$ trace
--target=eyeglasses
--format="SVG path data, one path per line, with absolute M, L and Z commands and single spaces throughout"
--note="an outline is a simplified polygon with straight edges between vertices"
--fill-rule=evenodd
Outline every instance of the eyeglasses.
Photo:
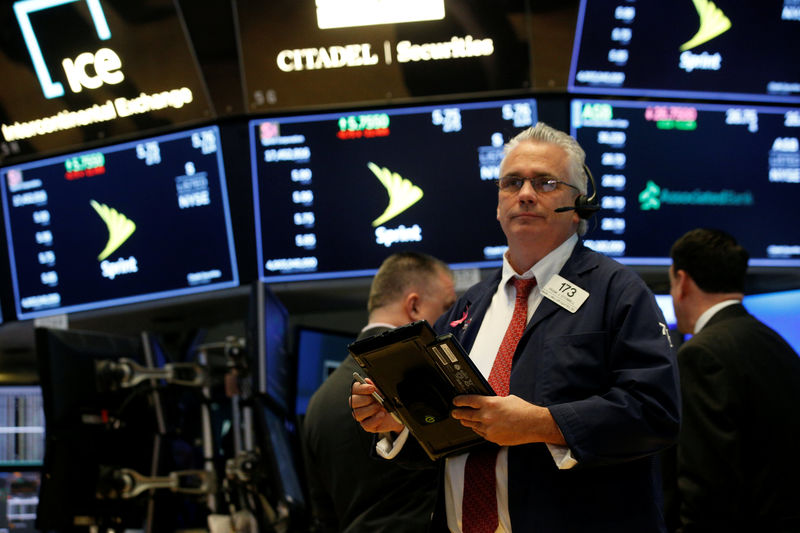
M 540 193 L 549 193 L 555 191 L 559 184 L 564 184 L 574 189 L 579 190 L 578 188 L 571 184 L 551 176 L 540 176 L 532 178 L 526 178 L 512 175 L 508 175 L 495 180 L 497 185 L 501 191 L 512 193 L 516 193 L 520 191 L 526 181 L 529 181 L 535 192 Z

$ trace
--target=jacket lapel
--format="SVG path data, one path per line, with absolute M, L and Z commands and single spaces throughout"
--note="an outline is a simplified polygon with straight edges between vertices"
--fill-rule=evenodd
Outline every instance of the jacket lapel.
M 454 333 L 468 354 L 471 350 L 473 345 L 478 331 L 490 304 L 501 278 L 502 269 L 498 269 L 494 276 L 485 282 L 484 290 L 477 291 L 477 296 L 475 300 L 467 300 L 465 306 L 466 318 L 464 322 L 456 327 Z
M 597 258 L 593 254 L 589 253 L 580 240 L 576 245 L 571 255 L 560 271 L 559 275 L 585 289 L 579 281 L 586 273 L 598 266 Z M 522 335 L 528 334 L 534 327 L 552 314 L 562 308 L 558 305 L 544 296 Z M 550 280 L 540 280 L 545 284 Z

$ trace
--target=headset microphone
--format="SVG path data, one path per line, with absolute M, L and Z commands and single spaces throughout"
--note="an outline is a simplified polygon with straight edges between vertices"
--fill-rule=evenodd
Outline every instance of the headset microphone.
M 592 217 L 595 212 L 601 209 L 600 205 L 597 202 L 597 188 L 593 177 L 588 167 L 584 163 L 583 169 L 588 177 L 592 187 L 592 193 L 590 197 L 583 194 L 580 195 L 576 198 L 574 206 L 563 206 L 555 209 L 554 211 L 558 213 L 569 211 L 575 211 L 581 219 L 588 219 Z

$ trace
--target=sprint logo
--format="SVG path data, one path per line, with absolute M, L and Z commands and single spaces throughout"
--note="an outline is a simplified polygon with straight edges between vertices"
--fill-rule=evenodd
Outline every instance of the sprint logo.
M 644 190 L 640 192 L 638 199 L 640 203 L 640 207 L 643 211 L 660 209 L 661 205 L 661 188 L 656 183 L 651 180 L 648 180 Z
M 91 205 L 105 223 L 107 227 L 109 235 L 108 241 L 104 249 L 98 256 L 98 261 L 102 261 L 108 257 L 113 253 L 132 235 L 136 228 L 136 224 L 124 215 L 113 208 L 109 207 L 94 200 L 90 200 Z
M 369 161 L 367 165 L 386 189 L 389 195 L 389 204 L 383 213 L 379 217 L 372 221 L 372 226 L 377 227 L 402 213 L 422 198 L 424 193 L 421 188 L 415 185 L 410 181 L 384 167 L 382 168 Z
M 700 18 L 700 27 L 695 35 L 688 41 L 681 45 L 680 50 L 685 51 L 692 49 L 715 38 L 731 28 L 731 22 L 728 18 L 714 3 L 709 0 L 692 0 Z

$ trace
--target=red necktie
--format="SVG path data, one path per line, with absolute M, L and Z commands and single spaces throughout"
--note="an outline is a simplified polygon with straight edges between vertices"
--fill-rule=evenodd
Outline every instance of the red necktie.
M 498 515 L 496 497 L 496 482 L 495 471 L 497 448 L 485 448 L 470 453 L 467 458 L 465 469 L 464 490 L 462 502 L 462 533 L 494 533 L 498 526 Z M 516 291 L 515 305 L 511 321 L 504 336 L 492 367 L 488 381 L 498 396 L 508 396 L 509 392 L 511 367 L 514 353 L 527 323 L 527 303 L 530 292 L 536 284 L 535 278 L 529 279 L 513 278 Z

